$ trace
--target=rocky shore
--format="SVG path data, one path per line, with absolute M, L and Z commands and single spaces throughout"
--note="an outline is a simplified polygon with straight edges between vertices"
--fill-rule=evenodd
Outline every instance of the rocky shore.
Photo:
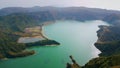
M 101 52 L 99 55 L 100 57 L 92 59 L 84 66 L 82 67 L 85 68 L 120 68 L 120 27 L 117 26 L 120 24 L 120 22 L 118 23 L 117 21 L 117 25 L 115 24 L 116 22 L 113 23 L 112 21 L 113 24 L 109 26 L 106 26 L 102 25 L 98 27 L 100 28 L 97 32 L 98 39 L 97 42 L 95 44 L 96 48 L 98 48 Z
M 102 53 L 101 52 L 100 56 L 108 56 L 120 54 L 120 27 L 117 26 L 120 24 L 119 22 L 119 24 L 110 26 L 98 26 L 101 28 L 97 31 L 98 39 L 98 40 L 95 44 L 96 48 L 98 48 Z
M 70 67 L 70 66 L 67 68 L 120 68 L 120 15 L 115 14 L 111 14 L 113 15 L 106 16 L 103 20 L 108 22 L 110 25 L 111 26 L 100 25 L 99 28 L 100 28 L 97 32 L 98 39 L 96 43 L 95 44 L 96 48 L 97 48 L 102 52 L 100 53 L 98 58 L 94 58 L 92 59 L 87 63 L 83 66 L 79 67 L 73 66 L 75 67 Z M 73 65 L 74 63 L 73 64 L 69 64 L 69 65 Z M 68 64 L 67 65 L 68 67 Z
M 66 68 L 81 68 L 81 67 L 75 60 L 72 56 L 73 55 L 69 56 L 70 60 L 71 58 L 72 64 L 68 63 L 66 64 Z

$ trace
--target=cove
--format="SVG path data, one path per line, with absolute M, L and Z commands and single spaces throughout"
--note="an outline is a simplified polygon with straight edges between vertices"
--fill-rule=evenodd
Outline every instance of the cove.
M 53 24 L 50 24 L 43 27 L 44 34 L 50 39 L 52 39 L 58 41 L 60 44 L 60 46 L 44 46 L 40 47 L 40 46 L 29 48 L 29 50 L 35 50 L 36 52 L 36 54 L 31 56 L 21 58 L 9 59 L 4 61 L 0 61 L 0 67 L 3 68 L 65 68 L 67 62 L 71 62 L 69 58 L 69 55 L 72 55 L 77 62 L 78 63 L 81 65 L 83 65 L 89 61 L 91 59 L 95 57 L 98 57 L 98 54 L 101 52 L 96 48 L 95 48 L 94 44 L 97 40 L 97 35 L 96 31 L 100 28 L 97 27 L 100 25 L 106 25 L 106 22 L 100 21 L 101 20 L 87 21 L 83 22 L 77 21 L 70 20 L 66 21 L 57 21 Z

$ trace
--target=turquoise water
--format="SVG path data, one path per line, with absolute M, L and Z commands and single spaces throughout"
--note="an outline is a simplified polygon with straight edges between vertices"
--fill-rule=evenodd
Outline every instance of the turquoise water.
M 105 23 L 105 22 L 97 20 L 95 21 L 88 21 L 84 22 L 74 21 L 56 21 L 56 23 L 48 25 L 43 27 L 44 31 L 44 33 L 48 38 L 53 39 L 57 41 L 62 44 L 59 46 L 44 46 L 40 47 L 41 46 L 34 47 L 29 49 L 31 50 L 35 50 L 36 52 L 36 54 L 31 56 L 20 58 L 10 59 L 2 61 L 0 61 L 0 68 L 65 68 L 67 62 L 71 62 L 69 58 L 69 55 L 72 55 L 80 65 L 83 65 L 89 61 L 90 59 L 98 56 L 98 52 L 99 53 L 101 52 L 95 48 L 93 44 L 97 41 L 97 36 L 96 32 L 99 28 L 98 29 L 98 25 L 104 25 Z

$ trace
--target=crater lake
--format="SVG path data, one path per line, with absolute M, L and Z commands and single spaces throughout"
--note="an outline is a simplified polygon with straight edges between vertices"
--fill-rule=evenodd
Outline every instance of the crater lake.
M 6 60 L 1 60 L 0 63 L 0 67 L 3 68 L 65 68 L 67 62 L 71 62 L 71 59 L 70 61 L 69 56 L 72 55 L 77 62 L 78 63 L 82 66 L 83 65 L 89 61 L 91 59 L 97 57 L 100 52 L 94 45 L 94 44 L 97 40 L 97 35 L 96 31 L 100 28 L 97 27 L 100 25 L 106 25 L 106 22 L 99 20 L 87 21 L 83 22 L 70 20 L 65 20 L 67 21 L 56 21 L 55 23 L 43 26 L 43 31 L 44 35 L 50 39 L 52 39 L 57 41 L 61 44 L 58 46 L 39 46 L 30 48 L 27 50 L 35 50 L 36 52 L 36 54 L 26 57 L 10 59 Z

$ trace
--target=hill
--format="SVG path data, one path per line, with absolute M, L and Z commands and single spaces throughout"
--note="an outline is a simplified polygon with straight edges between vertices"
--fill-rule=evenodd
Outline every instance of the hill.
M 0 59 L 5 58 L 10 58 L 21 57 L 33 54 L 36 52 L 32 51 L 26 51 L 25 48 L 26 50 L 26 45 L 29 46 L 33 46 L 31 45 L 37 44 L 42 45 L 43 43 L 41 42 L 37 42 L 33 44 L 34 43 L 28 44 L 23 44 L 17 43 L 17 41 L 20 36 L 21 35 L 17 35 L 16 32 L 23 33 L 24 29 L 27 27 L 37 26 L 42 24 L 42 22 L 48 21 L 49 16 L 52 16 L 47 12 L 39 12 L 40 15 L 40 13 L 42 14 L 42 18 L 37 16 L 35 16 L 31 14 L 27 14 L 21 13 L 19 14 L 17 13 L 4 16 L 0 16 Z M 44 45 L 47 44 L 57 43 L 56 41 L 52 40 L 48 40 L 44 42 Z M 48 15 L 44 15 L 47 13 L 48 13 Z

